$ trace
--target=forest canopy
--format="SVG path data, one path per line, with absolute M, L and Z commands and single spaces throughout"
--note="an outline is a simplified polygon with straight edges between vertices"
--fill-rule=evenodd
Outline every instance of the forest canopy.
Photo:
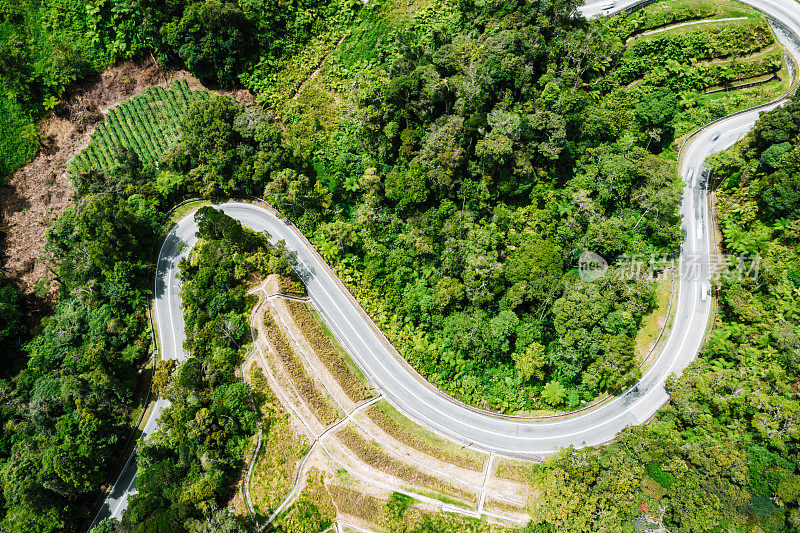
M 0 344 L 13 363 L 0 376 L 0 528 L 10 531 L 74 531 L 81 527 L 135 420 L 152 339 L 144 306 L 151 297 L 155 255 L 171 207 L 188 198 L 261 196 L 302 229 L 408 361 L 436 386 L 470 405 L 506 412 L 569 410 L 630 385 L 640 376 L 634 338 L 657 301 L 654 282 L 611 277 L 582 282 L 575 269 L 579 255 L 589 249 L 611 262 L 628 254 L 659 258 L 676 252 L 683 236 L 678 208 L 682 184 L 675 167 L 675 136 L 742 103 L 732 96 L 706 103 L 701 73 L 722 84 L 737 80 L 744 70 L 701 71 L 697 65 L 732 47 L 744 55 L 767 49 L 773 40 L 763 20 L 679 38 L 680 47 L 660 39 L 625 47 L 649 14 L 587 22 L 573 0 L 435 1 L 403 19 L 392 0 L 270 3 L 257 0 L 0 0 L 0 180 L 33 156 L 38 147 L 34 122 L 59 103 L 71 83 L 122 58 L 151 54 L 165 66 L 188 69 L 211 88 L 250 88 L 261 106 L 218 95 L 188 103 L 170 148 L 146 163 L 129 147 L 115 145 L 109 167 L 74 170 L 75 202 L 49 230 L 45 256 L 60 289 L 52 314 L 29 331 L 16 289 L 0 286 Z M 797 526 L 796 420 L 797 334 L 798 105 L 771 112 L 735 151 L 713 160 L 725 250 L 765 256 L 765 269 L 759 281 L 723 282 L 718 289 L 721 322 L 686 375 L 670 382 L 673 399 L 652 424 L 626 432 L 612 447 L 565 451 L 530 474 L 542 497 L 530 506 L 537 530 L 633 528 L 654 515 L 674 530 L 709 531 L 746 524 L 772 531 Z M 140 484 L 121 527 L 141 531 L 200 531 L 204 521 L 235 526 L 225 510 L 255 425 L 245 386 L 234 375 L 249 334 L 246 283 L 253 276 L 292 273 L 284 250 L 211 208 L 197 211 L 201 242 L 181 265 L 189 358 L 173 371 L 163 392 L 172 402 L 159 437 L 141 447 Z M 314 69 L 321 69 L 313 97 L 294 99 Z M 660 61 L 669 67 L 643 72 Z

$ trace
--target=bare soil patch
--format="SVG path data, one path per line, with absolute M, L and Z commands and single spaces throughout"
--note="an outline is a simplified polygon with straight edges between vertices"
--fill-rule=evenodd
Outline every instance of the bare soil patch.
M 452 450 L 453 446 L 438 436 L 431 434 L 426 435 L 428 440 L 419 437 L 425 430 L 410 421 L 406 425 L 400 423 L 398 418 L 391 417 L 388 413 L 394 410 L 386 403 L 377 403 L 366 409 L 364 414 L 379 428 L 389 436 L 419 453 L 416 458 L 423 461 L 427 459 L 426 455 L 443 462 L 463 469 L 475 471 L 482 474 L 484 466 L 484 461 L 476 456 L 463 453 L 456 453 Z M 416 434 L 408 429 L 412 427 Z
M 473 503 L 476 499 L 474 494 L 452 483 L 444 481 L 428 473 L 422 471 L 407 463 L 385 453 L 376 442 L 367 440 L 355 429 L 348 425 L 337 431 L 335 436 L 352 454 L 363 463 L 379 471 L 419 487 L 423 487 L 438 493 L 454 497 L 465 502 Z
M 23 292 L 29 312 L 34 316 L 40 315 L 50 308 L 54 300 L 56 284 L 50 278 L 47 266 L 41 257 L 47 229 L 73 201 L 73 190 L 67 171 L 67 164 L 77 153 L 88 145 L 89 138 L 95 126 L 109 109 L 155 85 L 165 86 L 183 77 L 193 89 L 204 88 L 189 72 L 164 69 L 148 57 L 119 63 L 72 86 L 54 112 L 39 122 L 40 149 L 32 162 L 18 170 L 0 190 L 0 248 L 4 253 L 0 260 L 0 265 Z M 248 91 L 223 92 L 246 104 L 255 101 Z M 44 283 L 42 288 L 34 293 L 37 283 Z

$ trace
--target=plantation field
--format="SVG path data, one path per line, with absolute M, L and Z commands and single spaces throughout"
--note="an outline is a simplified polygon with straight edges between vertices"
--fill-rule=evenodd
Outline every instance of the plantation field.
M 126 149 L 133 150 L 144 164 L 154 164 L 175 141 L 178 135 L 180 118 L 193 101 L 209 99 L 209 93 L 201 90 L 194 91 L 190 89 L 186 80 L 180 79 L 167 88 L 156 86 L 112 109 L 98 126 L 88 147 L 73 160 L 72 171 L 82 174 L 91 170 L 109 170 L 117 165 L 116 155 L 119 150 Z

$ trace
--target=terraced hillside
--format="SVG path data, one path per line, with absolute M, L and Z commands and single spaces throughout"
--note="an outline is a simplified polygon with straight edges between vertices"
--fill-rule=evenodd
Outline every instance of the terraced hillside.
M 793 81 L 784 56 L 784 51 L 767 21 L 760 13 L 746 6 L 729 1 L 715 2 L 692 2 L 680 0 L 672 2 L 657 2 L 631 14 L 612 17 L 609 21 L 610 28 L 625 45 L 605 82 L 626 92 L 639 86 L 651 85 L 669 87 L 679 98 L 679 110 L 675 120 L 676 138 L 694 129 L 703 123 L 744 108 L 766 102 L 785 93 Z
M 280 281 L 271 277 L 250 292 L 261 297 L 251 320 L 255 349 L 244 365 L 262 420 L 262 435 L 258 437 L 251 471 L 243 478 L 244 498 L 238 498 L 234 510 L 243 517 L 247 512 L 245 501 L 260 524 L 273 520 L 278 529 L 312 501 L 320 514 L 311 517 L 323 526 L 333 521 L 382 530 L 393 499 L 401 495 L 414 510 L 391 518 L 409 524 L 421 519 L 431 519 L 446 504 L 460 530 L 480 515 L 503 524 L 525 523 L 527 516 L 522 508 L 527 494 L 524 484 L 495 472 L 495 456 L 471 450 L 422 428 L 405 417 L 369 385 L 336 340 L 306 303 L 278 296 Z M 333 499 L 330 510 L 310 494 L 323 486 Z

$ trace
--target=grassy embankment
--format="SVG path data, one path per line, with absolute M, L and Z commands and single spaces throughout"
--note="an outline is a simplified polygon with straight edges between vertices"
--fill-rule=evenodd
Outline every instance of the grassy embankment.
M 302 332 L 314 351 L 348 397 L 352 402 L 358 402 L 366 399 L 371 396 L 370 392 L 358 376 L 360 373 L 350 359 L 344 352 L 340 351 L 315 319 L 307 305 L 297 301 L 287 300 L 286 305 L 293 319 Z
M 423 487 L 434 492 L 430 496 L 446 502 L 474 504 L 476 496 L 472 493 L 458 488 L 403 461 L 399 460 L 383 451 L 377 443 L 369 441 L 349 425 L 336 432 L 336 438 L 362 462 L 379 471 L 397 478 L 418 487 Z M 425 494 L 425 490 L 419 493 Z
M 484 455 L 474 451 L 466 449 L 421 427 L 404 416 L 384 400 L 366 409 L 366 415 L 387 434 L 404 444 L 412 448 L 446 463 L 466 469 L 478 471 L 482 470 L 486 459 Z
M 677 291 L 677 284 L 673 285 L 673 273 L 667 270 L 656 282 L 655 298 L 656 302 L 654 310 L 643 319 L 635 339 L 635 347 L 637 358 L 640 362 L 645 361 L 648 356 L 655 356 L 666 338 L 666 334 L 672 322 L 672 316 L 670 312 L 670 303 L 673 293 L 673 288 Z M 663 329 L 665 335 L 661 335 Z
M 320 389 L 305 369 L 299 356 L 292 347 L 281 329 L 275 325 L 271 316 L 265 312 L 264 317 L 265 331 L 270 342 L 274 348 L 278 359 L 290 377 L 293 384 L 303 401 L 323 426 L 327 426 L 335 422 L 338 417 L 336 408 Z
M 277 399 L 260 368 L 254 365 L 249 372 L 249 385 L 262 422 L 262 442 L 249 485 L 249 489 L 256 514 L 260 517 L 268 516 L 280 503 L 289 491 L 293 481 L 298 463 L 307 452 L 309 448 L 308 440 L 293 429 L 288 414 Z
M 628 77 L 623 77 L 622 82 L 633 85 L 646 81 L 656 81 L 672 87 L 680 96 L 681 105 L 674 122 L 675 135 L 678 139 L 701 125 L 731 113 L 772 100 L 786 93 L 790 88 L 789 71 L 783 59 L 783 49 L 761 14 L 752 8 L 729 1 L 715 2 L 680 0 L 653 4 L 631 15 L 616 17 L 613 23 L 621 38 L 629 40 L 627 48 L 619 60 Z M 753 87 L 736 88 L 756 81 L 762 83 Z M 701 23 L 676 27 L 669 27 L 689 22 Z M 741 20 L 718 20 L 730 18 L 745 18 Z M 625 70 L 629 65 L 636 65 L 633 70 Z

